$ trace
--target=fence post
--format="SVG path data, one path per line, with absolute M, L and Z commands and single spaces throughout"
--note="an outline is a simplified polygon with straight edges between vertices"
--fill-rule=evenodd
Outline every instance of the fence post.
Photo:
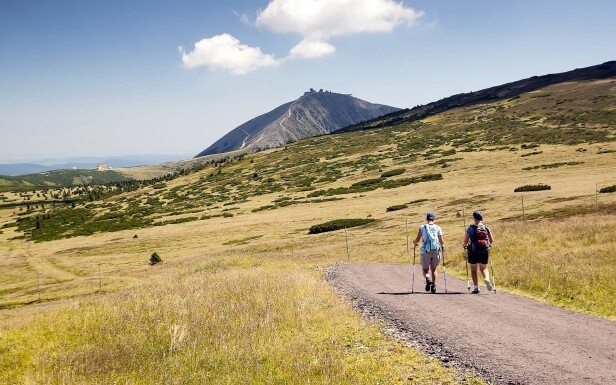
M 41 301 L 41 297 L 40 280 L 40 276 L 38 270 L 37 273 L 37 283 L 38 299 L 39 303 Z
M 347 258 L 350 263 L 349 245 L 348 240 L 348 236 L 347 229 L 345 226 L 345 232 L 346 246 Z
M 598 188 L 598 184 L 596 181 L 595 191 L 596 211 L 597 215 L 599 213 L 598 196 L 599 191 Z
M 408 219 L 405 220 L 406 226 L 405 225 L 406 231 L 406 250 L 408 255 L 410 256 L 409 241 L 408 224 Z

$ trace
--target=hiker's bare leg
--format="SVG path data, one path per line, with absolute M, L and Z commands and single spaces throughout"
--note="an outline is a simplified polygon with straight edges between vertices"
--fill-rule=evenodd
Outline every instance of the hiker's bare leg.
M 436 282 L 437 276 L 437 271 L 436 267 L 431 267 L 431 270 L 432 282 Z
M 484 277 L 485 278 L 489 279 L 488 265 L 486 264 L 480 264 L 480 266 L 481 272 Z
M 428 265 L 422 265 L 422 267 L 424 278 L 429 272 L 429 270 L 430 266 Z
M 471 274 L 473 283 L 476 287 L 478 285 L 477 270 L 477 264 L 470 264 L 471 268 Z

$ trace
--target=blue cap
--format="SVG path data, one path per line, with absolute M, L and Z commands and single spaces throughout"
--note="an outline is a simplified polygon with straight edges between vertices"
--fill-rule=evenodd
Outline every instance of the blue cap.
M 473 214 L 473 218 L 477 220 L 482 220 L 483 218 L 482 213 L 479 211 L 475 211 Z
M 434 220 L 436 216 L 435 215 L 434 213 L 430 212 L 429 212 L 426 217 L 428 221 L 429 220 Z

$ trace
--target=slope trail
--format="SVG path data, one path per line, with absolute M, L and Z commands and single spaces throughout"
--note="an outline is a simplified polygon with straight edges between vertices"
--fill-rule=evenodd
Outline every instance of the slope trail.
M 448 294 L 444 293 L 442 270 L 438 271 L 437 294 L 426 293 L 420 265 L 416 271 L 414 293 L 411 293 L 412 265 L 350 264 L 333 266 L 327 272 L 327 280 L 341 292 L 352 299 L 356 306 L 369 318 L 384 321 L 389 327 L 389 332 L 399 338 L 413 341 L 413 345 L 448 364 L 471 370 L 487 380 L 499 384 L 616 384 L 616 322 L 574 312 L 503 292 L 489 293 L 484 287 L 479 295 L 469 294 L 464 280 L 447 276 Z

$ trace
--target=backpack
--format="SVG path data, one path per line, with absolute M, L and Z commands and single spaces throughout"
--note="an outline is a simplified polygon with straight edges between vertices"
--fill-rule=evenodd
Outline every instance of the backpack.
M 430 225 L 426 224 L 422 226 L 423 242 L 422 251 L 426 252 L 431 251 L 440 251 L 440 243 L 438 237 L 438 233 L 439 227 L 436 225 Z
M 476 253 L 479 252 L 479 253 L 488 251 L 490 247 L 489 235 L 490 231 L 488 227 L 482 224 L 480 225 L 472 225 L 473 230 L 474 230 L 471 234 L 471 244 L 472 252 Z

